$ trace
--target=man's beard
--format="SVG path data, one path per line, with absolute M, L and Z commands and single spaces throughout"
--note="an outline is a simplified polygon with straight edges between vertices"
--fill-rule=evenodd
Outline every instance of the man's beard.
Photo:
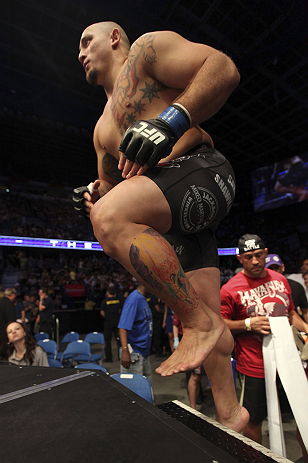
M 95 86 L 97 85 L 98 72 L 97 70 L 92 68 L 87 75 L 86 78 L 87 81 L 90 85 Z

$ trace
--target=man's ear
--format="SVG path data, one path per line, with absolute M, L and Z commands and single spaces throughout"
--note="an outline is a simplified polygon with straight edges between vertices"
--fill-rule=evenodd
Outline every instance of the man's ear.
M 268 248 L 265 248 L 264 250 L 266 253 L 266 257 L 268 254 Z
M 240 255 L 236 255 L 237 258 L 242 265 L 242 256 Z
M 121 38 L 121 34 L 118 28 L 114 28 L 111 33 L 112 46 L 114 49 L 118 47 Z

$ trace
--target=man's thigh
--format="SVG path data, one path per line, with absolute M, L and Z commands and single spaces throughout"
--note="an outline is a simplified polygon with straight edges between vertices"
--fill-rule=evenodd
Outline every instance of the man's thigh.
M 111 337 L 112 329 L 112 325 L 109 320 L 105 320 L 104 325 L 104 333 L 105 339 L 110 339 Z
M 141 363 L 139 361 L 138 364 L 131 364 L 129 368 L 128 369 L 124 368 L 121 364 L 120 370 L 120 373 L 132 373 L 136 374 L 143 375 L 143 368 Z
M 124 181 L 117 185 L 95 203 L 91 213 L 91 220 L 94 215 L 95 219 L 111 221 L 114 228 L 118 227 L 122 228 L 131 223 L 144 224 L 150 226 L 160 233 L 164 233 L 171 227 L 171 212 L 170 207 L 161 189 L 150 179 L 144 176 L 135 176 Z M 116 230 L 114 230 L 114 235 L 117 235 Z
M 145 376 L 151 381 L 151 375 L 152 375 L 150 362 L 149 357 L 145 358 L 135 352 L 131 353 L 131 358 L 134 363 L 131 363 L 129 369 L 124 368 L 121 364 L 121 368 L 120 371 L 122 373 L 133 373 Z M 136 359 L 138 355 L 138 359 L 136 361 Z
M 149 356 L 145 358 L 143 358 L 143 376 L 147 377 L 147 380 L 148 378 L 151 383 L 152 381 L 152 372 L 151 367 L 150 358 Z

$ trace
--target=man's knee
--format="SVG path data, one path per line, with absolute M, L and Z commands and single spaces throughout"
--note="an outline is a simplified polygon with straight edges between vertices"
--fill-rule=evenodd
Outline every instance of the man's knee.
M 113 257 L 116 253 L 117 247 L 117 237 L 119 236 L 118 231 L 114 228 L 119 225 L 117 220 L 115 220 L 116 214 L 111 207 L 108 207 L 108 204 L 104 201 L 99 200 L 94 206 L 91 211 L 90 216 L 91 221 L 93 228 L 94 234 L 97 239 L 102 246 L 106 254 Z

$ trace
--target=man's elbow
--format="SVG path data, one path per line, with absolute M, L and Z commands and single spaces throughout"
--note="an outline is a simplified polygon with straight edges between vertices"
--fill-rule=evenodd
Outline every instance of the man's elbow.
M 224 55 L 226 60 L 226 75 L 228 76 L 230 88 L 232 89 L 232 91 L 239 85 L 240 81 L 240 74 L 235 64 L 231 58 L 226 55 Z

